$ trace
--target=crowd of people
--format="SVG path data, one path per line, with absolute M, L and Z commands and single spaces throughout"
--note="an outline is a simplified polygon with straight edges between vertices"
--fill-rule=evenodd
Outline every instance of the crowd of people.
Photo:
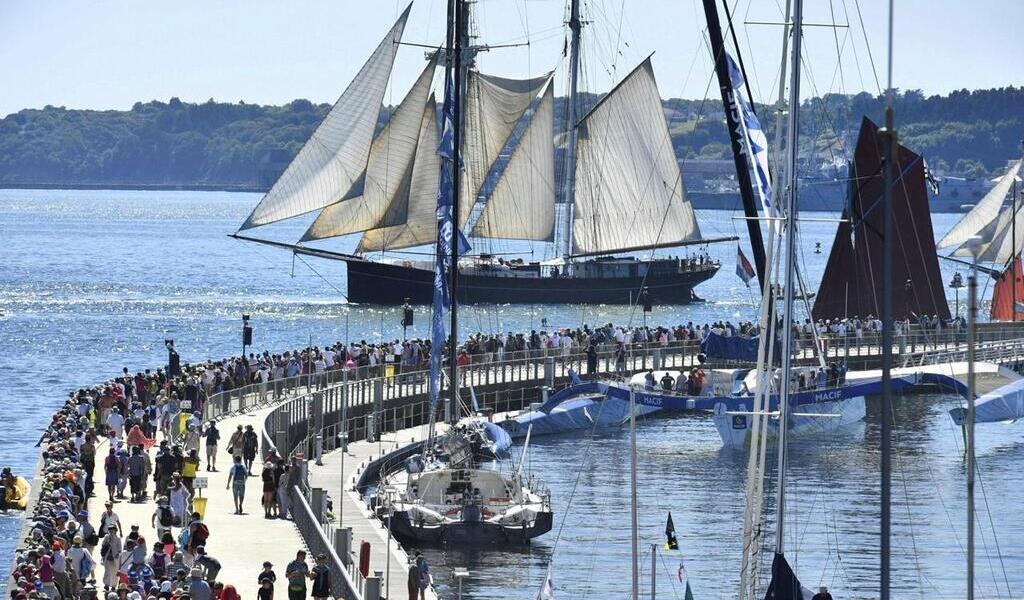
M 26 516 L 27 537 L 20 541 L 9 586 L 11 600 L 43 599 L 129 600 L 190 598 L 200 600 L 240 600 L 235 586 L 220 579 L 221 564 L 205 547 L 212 533 L 194 501 L 194 483 L 203 463 L 199 451 L 203 441 L 207 472 L 217 472 L 216 456 L 221 437 L 216 422 L 202 422 L 203 405 L 215 390 L 216 375 L 207 364 L 182 367 L 181 372 L 169 377 L 162 368 L 131 375 L 127 369 L 102 385 L 76 390 L 53 415 L 40 441 L 42 465 L 31 492 L 38 498 Z M 262 502 L 267 518 L 288 518 L 287 486 L 295 484 L 298 471 L 276 454 L 265 458 L 262 474 L 252 473 L 259 442 L 255 430 L 239 426 L 229 439 L 227 448 L 233 459 L 227 485 L 233 489 L 238 513 L 242 510 L 246 478 L 261 476 L 264 485 Z M 156 537 L 148 540 L 138 523 L 124 523 L 115 507 L 120 503 L 154 503 L 149 525 Z M 259 575 L 260 598 L 273 599 L 273 585 L 264 582 L 270 569 Z M 105 496 L 104 510 L 95 515 L 89 511 L 89 498 Z

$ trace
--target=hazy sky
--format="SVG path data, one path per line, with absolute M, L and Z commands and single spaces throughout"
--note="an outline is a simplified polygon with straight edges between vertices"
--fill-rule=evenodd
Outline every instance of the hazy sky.
M 178 0 L 171 2 L 132 0 L 0 0 L 0 70 L 3 74 L 0 114 L 49 104 L 74 108 L 128 108 L 135 102 L 177 96 L 186 101 L 218 100 L 278 104 L 300 97 L 319 102 L 334 101 L 405 5 L 405 0 Z M 1024 18 L 1024 0 L 897 0 L 895 86 L 933 92 L 1024 84 L 1024 47 L 1018 33 Z M 651 52 L 663 97 L 705 98 L 712 68 L 702 41 L 704 22 L 701 0 L 582 0 L 585 20 L 584 88 L 601 92 Z M 885 0 L 810 0 L 805 17 L 807 22 L 850 24 L 848 28 L 814 27 L 805 32 L 806 93 L 878 91 L 868 50 L 872 53 L 881 86 L 885 86 Z M 531 39 L 530 46 L 495 49 L 480 55 L 480 68 L 489 72 L 519 77 L 564 67 L 562 56 L 566 0 L 478 0 L 474 5 L 479 42 L 495 45 Z M 783 0 L 739 0 L 736 10 L 737 30 L 759 102 L 774 98 L 781 43 L 781 27 L 748 22 L 781 20 Z M 405 35 L 406 42 L 439 44 L 443 37 L 445 0 L 416 0 Z M 397 102 L 422 65 L 422 48 L 408 47 L 401 49 L 388 101 Z

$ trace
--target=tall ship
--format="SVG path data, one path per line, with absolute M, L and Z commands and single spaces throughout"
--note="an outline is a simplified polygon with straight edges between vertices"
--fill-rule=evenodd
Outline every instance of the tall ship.
M 464 47 L 459 117 L 462 162 L 456 220 L 472 249 L 460 253 L 458 299 L 462 302 L 540 303 L 688 303 L 699 299 L 693 288 L 715 275 L 721 265 L 700 249 L 681 256 L 655 255 L 658 249 L 699 247 L 737 237 L 704 238 L 686 194 L 664 114 L 650 56 L 637 66 L 608 93 L 585 109 L 578 87 L 581 21 L 577 2 L 569 17 L 567 98 L 562 130 L 556 133 L 554 71 L 522 80 L 486 74 L 477 69 L 475 55 L 485 47 L 470 45 L 468 9 L 458 28 Z M 412 5 L 408 6 L 298 153 L 233 236 L 238 239 L 277 246 L 299 254 L 344 261 L 347 265 L 349 302 L 380 304 L 430 303 L 433 292 L 432 244 L 437 235 L 436 201 L 440 180 L 440 138 L 452 133 L 439 128 L 434 80 L 445 53 L 431 50 L 421 73 L 382 127 L 382 104 Z M 274 241 L 252 230 L 312 213 L 317 215 L 297 243 Z M 354 250 L 344 253 L 309 243 L 359 234 Z M 525 244 L 544 248 L 541 252 L 514 252 Z

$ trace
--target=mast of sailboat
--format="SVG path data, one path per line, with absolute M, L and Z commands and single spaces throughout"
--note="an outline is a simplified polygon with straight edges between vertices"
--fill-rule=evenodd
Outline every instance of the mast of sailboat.
M 791 377 L 792 347 L 792 324 L 795 270 L 796 236 L 796 214 L 798 203 L 798 189 L 795 176 L 798 156 L 799 136 L 799 116 L 803 4 L 803 0 L 795 0 L 793 14 L 793 32 L 792 73 L 789 97 L 788 163 L 786 185 L 788 196 L 785 218 L 786 253 L 783 263 L 785 267 L 782 329 L 783 333 L 781 388 L 779 398 L 778 453 L 777 465 L 778 473 L 776 510 L 775 555 L 784 555 L 785 497 L 787 441 L 787 431 L 789 424 L 789 401 Z
M 744 145 L 744 137 L 738 100 L 734 97 L 734 93 L 726 57 L 721 26 L 715 0 L 702 0 L 708 28 L 708 32 L 718 81 L 728 128 L 736 173 L 757 275 L 762 291 L 766 284 L 765 271 L 766 254 L 750 174 L 750 170 Z
M 883 227 L 882 352 L 881 438 L 880 561 L 880 600 L 890 600 L 891 492 L 892 374 L 891 376 L 893 330 L 894 326 L 892 304 L 893 285 L 892 278 L 893 188 L 899 155 L 898 138 L 894 126 L 893 97 L 893 29 L 894 1 L 889 0 L 887 102 L 885 117 L 886 155 L 884 172 Z
M 637 474 L 636 418 L 635 391 L 631 383 L 630 388 L 630 409 L 631 471 L 631 540 L 632 562 L 632 600 L 640 600 L 639 591 L 639 544 L 638 521 Z
M 580 37 L 582 26 L 580 15 L 579 0 L 571 0 L 569 25 L 570 31 L 569 56 L 569 83 L 565 127 L 566 141 L 563 204 L 561 232 L 562 247 L 558 249 L 564 257 L 569 257 L 572 252 L 572 233 L 574 213 L 576 154 L 577 122 L 577 103 Z
M 456 100 L 453 104 L 452 143 L 453 157 L 451 161 L 452 177 L 452 215 L 453 225 L 451 231 L 451 266 L 449 271 L 450 303 L 450 322 L 448 356 L 450 372 L 450 417 L 453 423 L 458 420 L 458 404 L 457 400 L 459 381 L 457 357 L 458 323 L 457 316 L 458 310 L 459 240 L 460 192 L 462 120 L 462 91 L 463 77 L 462 58 L 463 44 L 467 22 L 464 15 L 464 0 L 449 0 L 448 6 L 449 16 L 448 57 L 452 69 L 453 85 L 453 95 Z

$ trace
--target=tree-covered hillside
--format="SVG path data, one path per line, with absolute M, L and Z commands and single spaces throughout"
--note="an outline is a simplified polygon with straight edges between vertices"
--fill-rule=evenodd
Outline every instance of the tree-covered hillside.
M 130 111 L 69 110 L 57 107 L 19 111 L 0 120 L 0 184 L 74 185 L 79 184 L 215 186 L 265 187 L 279 174 L 329 107 L 300 99 L 283 106 L 217 103 L 189 104 L 173 98 L 168 102 L 137 103 Z M 903 143 L 925 155 L 934 168 L 975 176 L 989 173 L 1020 153 L 1018 142 L 1024 135 L 1024 88 L 1011 87 L 926 97 L 916 90 L 899 94 L 896 117 Z M 880 121 L 884 104 L 883 98 L 864 93 L 853 96 L 830 95 L 805 102 L 802 144 L 806 156 L 842 155 L 843 146 L 851 141 L 862 114 Z M 663 101 L 679 158 L 728 158 L 728 141 L 718 100 L 670 100 Z M 759 109 L 771 138 L 774 120 L 766 106 Z

